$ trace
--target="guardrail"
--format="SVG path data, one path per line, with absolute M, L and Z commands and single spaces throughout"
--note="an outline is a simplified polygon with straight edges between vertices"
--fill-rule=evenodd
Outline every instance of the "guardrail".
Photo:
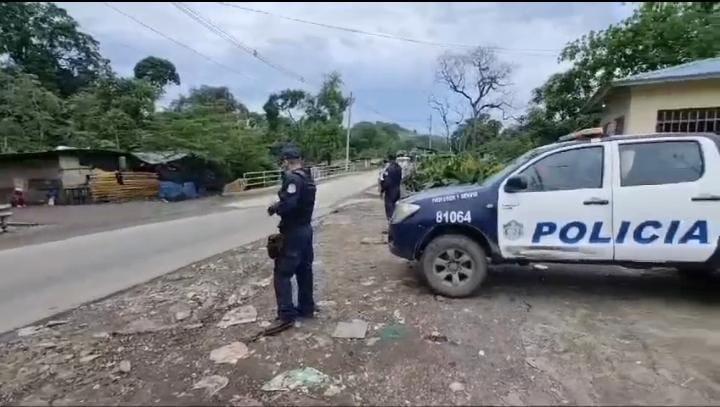
M 282 170 L 272 170 L 268 171 L 262 171 L 248 172 L 243 174 L 244 190 L 267 187 L 279 184 L 281 180 Z M 366 170 L 372 168 L 368 161 L 360 163 L 351 163 L 346 167 L 344 164 L 340 165 L 321 165 L 311 167 L 311 174 L 315 180 L 319 180 L 340 174 L 356 172 Z

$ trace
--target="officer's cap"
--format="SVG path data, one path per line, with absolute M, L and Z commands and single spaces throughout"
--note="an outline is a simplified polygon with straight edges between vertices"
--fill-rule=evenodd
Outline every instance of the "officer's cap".
M 300 159 L 301 157 L 301 153 L 299 149 L 297 147 L 293 146 L 287 146 L 282 149 L 280 156 L 281 159 L 285 160 Z

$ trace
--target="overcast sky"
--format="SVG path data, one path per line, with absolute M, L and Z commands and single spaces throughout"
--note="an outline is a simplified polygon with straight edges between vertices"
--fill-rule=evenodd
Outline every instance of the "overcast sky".
M 515 67 L 513 75 L 513 103 L 518 113 L 525 109 L 532 89 L 543 83 L 549 75 L 567 68 L 557 62 L 557 52 L 568 42 L 592 30 L 602 29 L 630 15 L 633 6 L 617 3 L 261 3 L 236 3 L 241 6 L 269 12 L 276 15 L 261 14 L 214 3 L 184 3 L 228 32 L 244 45 L 277 66 L 296 72 L 308 80 L 306 85 L 272 68 L 236 46 L 214 34 L 169 3 L 112 3 L 118 8 L 159 31 L 199 51 L 226 66 L 221 67 L 166 39 L 100 3 L 60 3 L 80 24 L 82 30 L 91 34 L 100 42 L 103 55 L 110 59 L 116 72 L 129 77 L 136 62 L 149 55 L 165 58 L 175 63 L 183 84 L 168 88 L 164 103 L 198 85 L 227 85 L 237 98 L 253 110 L 260 110 L 269 93 L 287 88 L 316 89 L 324 73 L 335 70 L 342 74 L 346 93 L 352 90 L 358 101 L 353 111 L 353 120 L 392 121 L 425 132 L 428 126 L 428 94 L 443 91 L 433 78 L 437 56 L 449 48 L 407 42 L 351 33 L 283 19 L 278 15 L 372 32 L 376 32 L 446 44 L 467 44 L 501 47 L 498 56 Z M 466 48 L 450 47 L 457 52 Z

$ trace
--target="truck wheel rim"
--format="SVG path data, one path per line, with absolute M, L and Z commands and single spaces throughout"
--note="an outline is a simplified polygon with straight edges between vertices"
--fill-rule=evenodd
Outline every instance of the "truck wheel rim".
M 434 275 L 439 279 L 442 284 L 453 287 L 458 287 L 468 282 L 474 273 L 474 263 L 471 257 L 463 250 L 454 248 L 450 248 L 440 253 L 435 259 L 432 266 Z

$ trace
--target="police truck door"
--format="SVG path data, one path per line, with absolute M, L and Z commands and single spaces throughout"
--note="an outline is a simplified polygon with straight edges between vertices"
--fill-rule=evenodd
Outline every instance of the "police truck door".
M 613 246 L 611 238 L 612 216 L 611 195 L 611 154 L 607 143 L 587 143 L 549 152 L 536 158 L 517 170 L 501 184 L 498 193 L 498 239 L 503 258 L 526 258 L 532 260 L 613 260 Z
M 616 158 L 616 174 L 613 178 L 614 196 L 613 204 L 614 210 L 615 258 L 621 260 L 644 262 L 703 262 L 711 256 L 717 245 L 720 232 L 720 159 L 717 147 L 713 141 L 705 137 L 666 137 L 650 140 L 625 140 L 613 142 L 613 148 Z

